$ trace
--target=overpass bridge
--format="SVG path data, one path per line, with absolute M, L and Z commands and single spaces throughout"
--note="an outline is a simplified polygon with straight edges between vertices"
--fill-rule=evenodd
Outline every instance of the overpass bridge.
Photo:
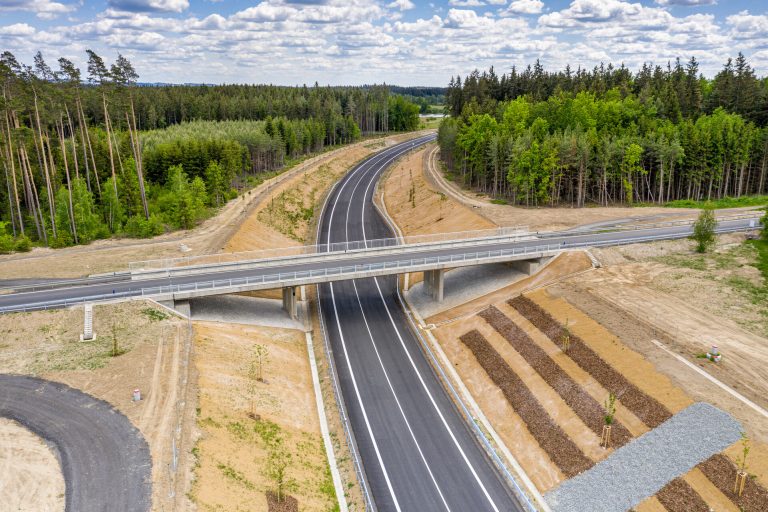
M 503 262 L 511 262 L 525 272 L 532 273 L 542 261 L 564 251 L 689 237 L 692 231 L 692 221 L 678 221 L 623 229 L 566 233 L 529 233 L 522 227 L 410 237 L 348 242 L 264 251 L 144 261 L 131 264 L 128 272 L 100 278 L 51 282 L 28 287 L 18 287 L 11 293 L 0 295 L 0 313 L 68 307 L 79 303 L 127 300 L 145 297 L 160 301 L 182 302 L 198 297 L 282 288 L 284 307 L 293 317 L 296 311 L 296 289 L 301 286 L 364 278 L 419 272 L 425 272 L 425 286 L 435 301 L 442 301 L 444 272 L 454 268 Z M 757 227 L 757 214 L 742 214 L 718 219 L 717 233 L 748 231 Z

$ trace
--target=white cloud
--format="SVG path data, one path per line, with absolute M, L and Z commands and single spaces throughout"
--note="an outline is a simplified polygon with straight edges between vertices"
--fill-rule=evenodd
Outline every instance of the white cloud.
M 726 17 L 726 22 L 732 29 L 732 34 L 735 39 L 762 39 L 763 46 L 767 46 L 768 36 L 768 15 L 752 15 L 747 11 L 742 11 L 736 14 Z
M 3 34 L 3 36 L 20 37 L 24 37 L 32 35 L 37 31 L 33 27 L 25 23 L 17 23 L 12 25 L 0 27 L 0 34 Z
M 538 14 L 542 12 L 544 6 L 544 2 L 540 0 L 513 0 L 504 12 L 510 14 Z
M 189 0 L 108 0 L 109 5 L 117 9 L 134 12 L 182 12 L 189 7 Z
M 11 50 L 26 63 L 39 48 L 51 61 L 62 54 L 84 67 L 86 46 L 111 61 L 119 51 L 132 60 L 144 81 L 205 82 L 348 83 L 446 84 L 449 77 L 494 65 L 499 72 L 505 72 L 513 65 L 523 67 L 539 58 L 548 69 L 592 67 L 606 61 L 636 69 L 646 60 L 665 65 L 667 60 L 695 55 L 702 65 L 702 71 L 711 76 L 729 56 L 742 48 L 761 75 L 761 66 L 768 66 L 768 15 L 732 11 L 729 17 L 698 11 L 688 16 L 676 15 L 681 11 L 639 0 L 573 0 L 560 9 L 535 17 L 553 3 L 539 0 L 475 0 L 487 8 L 452 7 L 443 12 L 435 6 L 425 18 L 415 9 L 416 0 L 257 0 L 238 12 L 226 13 L 214 7 L 206 17 L 175 14 L 186 10 L 187 0 L 110 0 L 107 8 L 95 16 L 36 26 L 33 21 L 0 27 L 0 47 Z M 42 0 L 0 0 L 0 9 L 27 7 Z
M 655 3 L 664 6 L 676 5 L 685 6 L 693 6 L 712 5 L 716 4 L 716 0 L 655 0 Z
M 396 0 L 387 5 L 388 7 L 394 9 L 398 9 L 401 11 L 409 10 L 415 8 L 415 4 L 410 0 Z
M 60 15 L 72 12 L 76 10 L 76 5 L 66 4 L 50 0 L 0 0 L 0 11 L 21 11 L 34 12 L 38 18 L 49 20 L 54 19 Z

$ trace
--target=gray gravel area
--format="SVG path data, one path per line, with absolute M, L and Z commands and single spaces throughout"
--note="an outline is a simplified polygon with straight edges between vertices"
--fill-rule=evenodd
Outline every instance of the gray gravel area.
M 0 375 L 0 416 L 14 420 L 42 438 L 52 447 L 59 458 L 65 483 L 65 511 L 70 512 L 142 512 L 151 509 L 151 458 L 147 443 L 142 435 L 125 416 L 108 403 L 60 383 L 20 375 Z M 5 510 L 0 502 L 0 510 Z
M 191 314 L 192 320 L 197 320 L 258 325 L 268 327 L 306 330 L 303 320 L 307 318 L 306 311 L 306 303 L 301 301 L 297 304 L 299 320 L 292 320 L 283 308 L 280 300 L 233 295 L 222 295 L 190 299 Z
M 515 269 L 507 263 L 492 264 L 455 268 L 445 273 L 444 282 L 444 300 L 439 303 L 434 301 L 424 290 L 423 282 L 419 282 L 405 293 L 409 301 L 417 310 L 421 316 L 425 318 L 460 305 L 511 284 L 527 276 L 528 275 Z
M 544 496 L 554 512 L 625 512 L 657 492 L 674 478 L 684 475 L 699 463 L 718 453 L 738 440 L 742 429 L 741 425 L 728 414 L 707 403 L 695 403 L 672 417 L 658 427 L 622 447 L 589 470 L 565 482 Z

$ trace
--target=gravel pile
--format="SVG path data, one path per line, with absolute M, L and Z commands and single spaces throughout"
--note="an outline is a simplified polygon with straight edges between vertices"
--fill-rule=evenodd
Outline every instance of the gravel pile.
M 500 388 L 508 402 L 525 423 L 530 432 L 555 465 L 569 478 L 578 474 L 592 466 L 592 461 L 584 455 L 578 447 L 549 415 L 545 409 L 525 384 L 480 332 L 472 330 L 459 338 L 472 352 L 479 363 L 494 383 Z
M 623 512 L 635 506 L 648 497 L 653 496 L 674 479 L 685 474 L 697 465 L 740 439 L 741 425 L 728 414 L 707 403 L 695 403 L 654 429 L 619 449 L 589 470 L 565 482 L 547 494 L 546 499 L 554 512 Z
M 562 397 L 565 402 L 576 414 L 596 435 L 601 436 L 603 431 L 605 412 L 603 406 L 599 403 L 577 383 L 540 347 L 518 326 L 508 317 L 493 305 L 478 314 L 485 321 L 507 340 L 510 344 L 543 379 L 550 386 Z M 611 436 L 611 446 L 616 447 L 622 446 L 632 439 L 631 433 L 619 422 L 614 420 Z
M 649 427 L 654 428 L 671 417 L 671 413 L 657 400 L 643 392 L 607 363 L 595 352 L 577 335 L 570 333 L 570 346 L 567 355 L 606 389 L 616 394 L 620 402 L 632 412 Z M 524 296 L 520 296 L 510 300 L 508 304 L 514 308 L 554 342 L 561 338 L 565 330 L 553 317 L 536 303 Z

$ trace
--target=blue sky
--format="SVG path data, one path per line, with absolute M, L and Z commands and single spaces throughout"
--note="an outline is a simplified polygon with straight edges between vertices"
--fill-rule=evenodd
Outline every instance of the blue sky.
M 21 61 L 30 62 L 33 54 L 40 49 L 51 64 L 62 55 L 84 67 L 85 49 L 90 48 L 111 61 L 120 52 L 132 60 L 143 81 L 214 83 L 337 84 L 388 83 L 406 85 L 446 85 L 451 76 L 494 65 L 499 71 L 541 60 L 547 68 L 590 67 L 603 62 L 623 63 L 635 70 L 644 62 L 663 64 L 678 56 L 686 60 L 694 54 L 706 75 L 712 76 L 729 57 L 742 50 L 760 75 L 768 75 L 768 2 L 757 0 L 435 0 L 428 2 L 401 0 L 0 0 L 0 49 L 13 51 Z

